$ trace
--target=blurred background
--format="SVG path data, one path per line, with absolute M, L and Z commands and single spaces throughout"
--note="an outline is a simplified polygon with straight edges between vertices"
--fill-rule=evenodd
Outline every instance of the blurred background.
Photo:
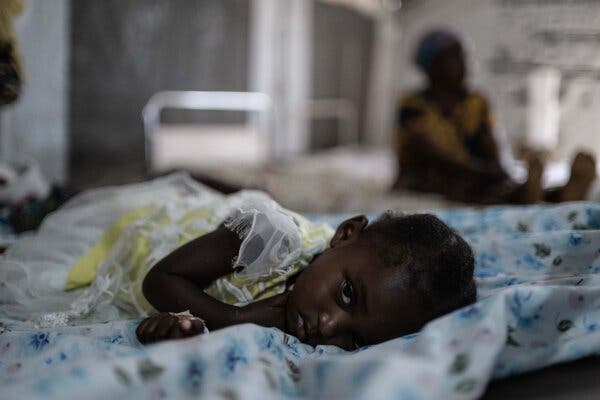
M 569 164 L 576 151 L 584 150 L 596 157 L 600 149 L 600 2 L 593 0 L 147 0 L 3 0 L 2 7 L 16 7 L 12 14 L 4 10 L 4 27 L 13 29 L 4 35 L 14 42 L 22 80 L 18 99 L 0 108 L 0 154 L 5 161 L 39 167 L 28 194 L 46 197 L 53 185 L 68 193 L 94 187 L 140 181 L 175 170 L 188 170 L 201 180 L 227 187 L 254 187 L 266 190 L 290 208 L 315 212 L 341 212 L 392 207 L 407 209 L 452 206 L 457 200 L 406 190 L 389 192 L 398 175 L 397 145 L 400 99 L 409 92 L 426 85 L 426 75 L 414 65 L 414 50 L 425 33 L 444 28 L 460 37 L 466 61 L 468 86 L 486 97 L 502 165 L 517 183 L 527 179 L 527 166 L 523 158 L 535 151 L 545 161 L 544 185 L 559 186 L 569 179 Z

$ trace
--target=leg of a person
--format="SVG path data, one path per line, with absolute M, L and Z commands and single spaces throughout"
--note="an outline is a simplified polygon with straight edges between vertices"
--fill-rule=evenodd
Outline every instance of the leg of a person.
M 528 161 L 528 177 L 525 183 L 519 184 L 508 178 L 503 181 L 493 185 L 488 185 L 488 191 L 483 193 L 481 204 L 491 205 L 492 204 L 536 204 L 542 202 L 543 198 L 543 194 L 541 182 L 544 168 L 540 159 L 533 155 Z
M 469 203 L 486 204 L 510 203 L 514 202 L 515 193 L 518 188 L 518 184 L 513 181 L 506 175 L 499 174 L 498 171 L 489 171 L 483 168 L 479 170 L 464 168 L 459 165 L 442 162 L 437 162 L 435 166 L 435 173 L 438 178 L 436 183 L 439 188 L 445 191 L 445 195 L 451 199 Z
M 584 200 L 586 197 L 590 187 L 596 178 L 596 161 L 594 156 L 588 153 L 583 152 L 579 152 L 575 157 L 572 163 L 571 168 L 570 176 L 566 185 L 561 188 L 557 189 L 549 199 L 549 201 L 556 202 L 579 201 Z
M 400 176 L 397 184 L 408 188 L 420 191 L 440 194 L 450 199 L 465 202 L 479 202 L 490 197 L 490 191 L 495 192 L 498 186 L 504 187 L 508 176 L 500 171 L 484 168 L 470 167 L 433 154 L 426 146 L 422 146 L 419 142 L 409 143 L 401 160 Z

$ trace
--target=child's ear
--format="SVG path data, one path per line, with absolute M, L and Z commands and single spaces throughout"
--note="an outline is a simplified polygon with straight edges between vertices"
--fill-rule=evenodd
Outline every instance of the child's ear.
M 346 220 L 339 225 L 333 237 L 330 242 L 330 247 L 335 247 L 340 244 L 346 241 L 356 239 L 360 234 L 366 227 L 368 223 L 368 219 L 363 215 L 359 215 Z

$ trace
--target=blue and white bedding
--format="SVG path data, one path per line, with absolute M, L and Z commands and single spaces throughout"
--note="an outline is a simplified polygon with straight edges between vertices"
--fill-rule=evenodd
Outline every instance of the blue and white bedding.
M 479 299 L 477 303 L 431 322 L 420 333 L 348 353 L 334 347 L 320 346 L 313 348 L 278 330 L 249 325 L 235 326 L 198 337 L 143 347 L 135 339 L 136 320 L 123 320 L 97 324 L 49 329 L 34 329 L 18 321 L 2 320 L 0 331 L 0 398 L 58 398 L 99 398 L 160 399 L 190 397 L 236 399 L 295 398 L 418 399 L 473 399 L 481 395 L 490 380 L 521 373 L 553 364 L 595 354 L 600 351 L 600 203 L 574 203 L 559 206 L 505 207 L 439 212 L 439 216 L 463 234 L 475 249 Z M 327 216 L 334 226 L 343 216 Z

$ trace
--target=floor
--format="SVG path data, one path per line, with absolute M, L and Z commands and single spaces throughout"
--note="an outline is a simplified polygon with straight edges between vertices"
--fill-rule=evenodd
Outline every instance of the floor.
M 600 356 L 586 358 L 572 362 L 558 365 L 530 373 L 492 382 L 482 399 L 487 400 L 517 400 L 521 399 L 536 400 L 575 400 L 600 399 Z

